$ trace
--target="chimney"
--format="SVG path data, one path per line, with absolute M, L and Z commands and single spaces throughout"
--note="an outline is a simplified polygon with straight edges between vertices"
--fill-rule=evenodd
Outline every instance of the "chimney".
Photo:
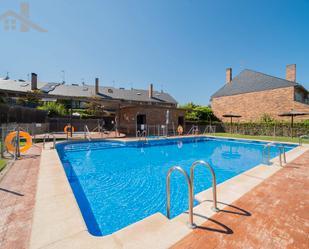
M 289 64 L 291 65 L 287 65 L 286 68 L 286 80 L 296 82 L 296 64 Z
M 31 89 L 32 91 L 37 90 L 37 74 L 35 73 L 31 73 Z
M 95 94 L 99 94 L 99 78 L 95 78 Z
M 232 68 L 227 68 L 226 71 L 226 83 L 230 83 L 232 80 Z
M 149 87 L 149 97 L 150 99 L 153 98 L 153 84 L 150 84 Z

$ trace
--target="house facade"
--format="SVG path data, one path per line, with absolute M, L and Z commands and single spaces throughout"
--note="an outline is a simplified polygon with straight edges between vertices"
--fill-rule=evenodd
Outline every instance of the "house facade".
M 103 120 L 114 120 L 113 123 L 123 130 L 132 135 L 136 133 L 137 129 L 145 129 L 149 126 L 157 125 L 162 126 L 177 127 L 179 124 L 184 125 L 184 120 L 185 110 L 177 109 L 177 101 L 168 93 L 161 91 L 155 91 L 151 83 L 148 90 L 138 89 L 127 89 L 104 86 L 100 86 L 99 79 L 96 77 L 94 85 L 78 84 L 69 84 L 49 82 L 39 82 L 36 73 L 31 73 L 31 81 L 4 79 L 0 79 L 0 97 L 9 100 L 12 105 L 18 98 L 28 96 L 34 96 L 44 102 L 65 100 L 70 102 L 72 109 L 80 109 L 85 108 L 87 103 L 96 102 L 105 112 L 106 116 L 102 115 Z
M 288 112 L 292 110 L 305 112 L 309 112 L 309 92 L 300 84 L 296 82 L 296 64 L 286 66 L 286 78 L 284 79 L 272 76 L 251 70 L 246 69 L 236 76 L 237 77 L 232 78 L 232 69 L 230 68 L 226 69 L 226 84 L 211 96 L 211 106 L 216 116 L 223 121 L 228 121 L 230 118 L 224 118 L 223 115 L 231 113 L 241 115 L 239 122 L 259 121 L 264 114 L 268 115 L 277 120 L 289 120 L 289 117 L 279 117 L 279 113 Z M 309 119 L 309 116 L 298 116 L 295 121 L 300 121 L 305 119 Z

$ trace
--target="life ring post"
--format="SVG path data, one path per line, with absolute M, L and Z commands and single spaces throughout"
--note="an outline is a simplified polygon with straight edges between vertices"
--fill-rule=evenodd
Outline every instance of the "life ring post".
M 72 136 L 75 131 L 75 127 L 73 125 L 69 124 L 68 124 L 64 127 L 64 131 L 67 135 L 67 141 L 70 133 L 70 137 L 72 137 Z
M 15 140 L 15 158 L 19 158 L 20 156 L 20 127 L 18 126 L 17 128 Z
M 180 124 L 177 128 L 178 135 L 182 135 L 183 133 L 183 128 Z

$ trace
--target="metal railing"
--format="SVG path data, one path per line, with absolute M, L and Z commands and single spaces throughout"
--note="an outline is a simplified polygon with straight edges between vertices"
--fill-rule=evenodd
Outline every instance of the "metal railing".
M 84 138 L 87 139 L 89 140 L 87 141 L 91 141 L 91 137 L 90 132 L 87 125 L 85 125 L 84 128 Z
M 136 137 L 140 140 L 144 139 L 146 142 L 147 138 L 147 134 L 146 130 L 141 130 L 143 131 L 138 130 L 136 133 Z
M 193 135 L 198 135 L 199 129 L 197 125 L 193 125 L 190 129 L 187 134 L 188 135 L 192 134 Z
M 45 148 L 46 138 L 49 140 L 49 136 L 52 136 L 53 140 L 53 145 L 52 149 L 55 149 L 56 139 L 55 135 L 52 133 L 48 133 L 44 135 L 43 138 L 43 148 Z
M 192 183 L 187 173 L 179 166 L 175 166 L 171 168 L 170 168 L 167 174 L 166 183 L 166 188 L 167 204 L 166 208 L 167 213 L 167 217 L 170 218 L 170 177 L 173 171 L 178 171 L 184 175 L 186 179 L 188 186 L 188 191 L 189 199 L 188 203 L 189 209 L 189 227 L 191 228 L 195 228 L 196 226 L 193 222 L 193 200 Z
M 193 163 L 190 168 L 190 178 L 192 185 L 192 194 L 194 197 L 194 168 L 195 170 L 196 166 L 201 165 L 205 166 L 208 170 L 209 169 L 212 175 L 212 183 L 213 201 L 213 205 L 212 210 L 216 212 L 220 210 L 218 209 L 217 204 L 217 198 L 216 181 L 216 177 L 215 173 L 213 169 L 210 165 L 210 164 L 204 161 L 200 160 L 198 160 Z
M 285 149 L 284 145 L 280 144 L 279 145 L 275 143 L 269 143 L 265 145 L 263 149 L 263 158 L 265 158 L 265 153 L 267 148 L 267 163 L 270 164 L 270 151 L 271 147 L 274 147 L 278 149 L 279 155 L 279 162 L 281 167 L 282 165 L 282 155 L 283 157 L 284 163 L 286 163 L 286 156 Z
M 203 133 L 204 134 L 209 133 L 209 134 L 217 132 L 216 131 L 216 126 L 208 125 L 207 125 L 204 130 Z
M 302 135 L 300 136 L 299 137 L 299 145 L 301 146 L 303 144 L 303 140 L 305 139 L 309 140 L 309 135 Z

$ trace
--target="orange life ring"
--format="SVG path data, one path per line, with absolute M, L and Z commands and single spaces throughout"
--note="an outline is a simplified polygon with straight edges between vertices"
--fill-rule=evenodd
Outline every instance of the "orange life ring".
M 14 152 L 16 151 L 16 147 L 14 146 L 12 142 L 13 142 L 17 135 L 17 134 L 16 130 L 15 132 L 11 132 L 6 136 L 5 140 L 5 144 L 6 146 L 8 151 Z M 20 138 L 22 137 L 26 139 L 26 143 L 25 145 L 20 147 L 20 152 L 25 152 L 31 148 L 32 144 L 32 139 L 29 133 L 22 131 L 20 131 L 19 134 Z
M 183 133 L 183 128 L 180 124 L 177 128 L 177 131 L 179 135 L 182 135 Z
M 68 125 L 67 124 L 64 128 L 64 132 L 67 133 L 71 132 L 70 128 L 71 130 L 72 128 L 72 132 L 73 134 L 75 130 L 74 126 Z M 69 128 L 69 132 L 68 130 Z

